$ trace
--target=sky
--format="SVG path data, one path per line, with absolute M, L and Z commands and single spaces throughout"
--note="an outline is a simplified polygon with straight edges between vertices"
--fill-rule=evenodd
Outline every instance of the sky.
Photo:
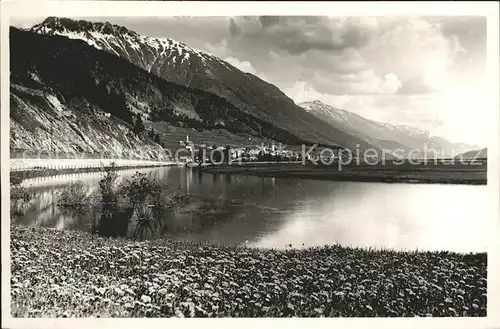
M 417 127 L 456 142 L 465 142 L 485 146 L 491 137 L 488 123 L 499 118 L 488 108 L 486 90 L 486 19 L 482 17 L 398 17 L 240 16 L 235 17 L 113 17 L 84 18 L 93 21 L 105 21 L 124 26 L 140 34 L 159 37 L 169 37 L 218 56 L 243 71 L 254 74 L 275 85 L 296 102 L 319 100 L 329 105 L 357 113 L 370 119 Z M 11 25 L 26 28 L 44 19 L 40 18 L 13 20 Z

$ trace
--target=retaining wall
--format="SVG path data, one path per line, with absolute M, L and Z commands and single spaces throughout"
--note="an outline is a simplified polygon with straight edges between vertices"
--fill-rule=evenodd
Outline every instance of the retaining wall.
M 115 159 L 10 159 L 10 171 L 29 170 L 58 169 L 75 169 L 98 168 L 104 166 L 108 166 L 114 161 L 117 167 L 126 167 L 149 166 L 161 166 L 176 165 L 176 162 L 167 162 L 147 160 L 137 160 Z

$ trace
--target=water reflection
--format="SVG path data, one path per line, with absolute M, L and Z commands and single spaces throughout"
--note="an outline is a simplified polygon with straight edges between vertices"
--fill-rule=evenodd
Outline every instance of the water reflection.
M 191 187 L 193 183 L 193 170 L 187 170 L 185 175 L 186 179 L 186 193 L 189 194 L 191 193 Z
M 485 186 L 443 185 L 417 185 L 318 181 L 312 180 L 284 179 L 218 174 L 207 174 L 198 169 L 171 167 L 141 170 L 149 177 L 160 180 L 165 188 L 179 188 L 193 196 L 192 201 L 180 211 L 166 214 L 165 236 L 173 239 L 212 242 L 226 244 L 247 244 L 252 246 L 282 248 L 290 244 L 296 247 L 303 247 L 339 243 L 345 245 L 402 249 L 473 251 L 484 251 L 494 230 L 493 203 L 489 197 Z M 69 182 L 82 181 L 87 195 L 95 195 L 100 174 L 90 173 L 82 175 L 68 175 L 29 180 L 24 182 L 36 195 L 35 199 L 23 207 L 14 204 L 12 220 L 26 225 L 55 227 L 61 229 L 74 229 L 90 231 L 104 214 L 98 206 L 83 214 L 59 209 L 55 204 L 57 194 Z M 134 223 L 134 216 L 124 210 L 117 217 L 108 219 L 112 226 L 123 226 L 117 231 L 130 236 L 133 226 L 125 223 Z M 119 180 L 124 180 L 133 175 L 136 170 L 119 171 Z
M 203 180 L 204 174 L 203 176 L 203 171 L 201 170 L 197 170 L 197 174 L 198 182 L 201 184 Z
M 262 236 L 254 241 L 253 245 L 263 247 L 277 247 L 285 241 L 289 241 L 297 246 L 312 246 L 330 244 L 334 242 L 344 245 L 404 249 L 452 250 L 460 251 L 486 250 L 495 218 L 490 217 L 494 212 L 482 211 L 479 217 L 477 208 L 470 205 L 481 205 L 485 211 L 487 200 L 486 189 L 482 186 L 422 185 L 394 185 L 384 184 L 339 182 L 331 184 L 331 189 L 323 188 L 324 194 L 320 197 L 305 197 L 301 203 L 296 203 L 293 210 L 286 215 L 278 232 Z
M 96 233 L 102 236 L 111 237 L 121 237 L 130 236 L 130 224 L 133 213 L 133 207 L 119 208 L 115 202 L 107 202 L 102 204 L 100 212 L 100 218 L 98 222 L 94 222 L 92 226 L 93 233 Z

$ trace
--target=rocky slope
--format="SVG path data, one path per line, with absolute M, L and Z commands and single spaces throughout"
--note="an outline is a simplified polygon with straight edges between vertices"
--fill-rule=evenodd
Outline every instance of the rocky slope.
M 131 132 L 132 115 L 140 114 L 145 120 L 171 123 L 176 126 L 206 130 L 214 129 L 226 131 L 230 134 L 261 135 L 289 143 L 301 143 L 301 139 L 288 132 L 238 109 L 224 99 L 205 92 L 168 82 L 117 56 L 99 50 L 79 40 L 72 40 L 59 36 L 48 36 L 10 28 L 11 78 L 11 149 L 19 152 L 25 150 L 55 150 L 63 152 L 83 151 L 128 157 L 133 150 L 143 150 L 152 157 L 157 157 L 163 152 L 160 146 L 144 138 L 139 138 Z
M 442 152 L 443 156 L 454 156 L 460 153 L 479 148 L 478 146 L 461 143 L 453 143 L 437 136 L 433 136 L 427 131 L 416 128 L 403 125 L 396 125 L 388 123 L 369 120 L 357 114 L 341 109 L 336 108 L 316 100 L 311 102 L 306 102 L 298 104 L 308 112 L 327 122 L 335 128 L 362 139 L 366 140 L 370 143 L 384 149 L 392 150 L 401 149 L 407 154 L 412 150 L 419 150 L 424 154 L 426 144 L 428 150 L 436 150 Z
M 222 97 L 239 109 L 283 131 L 287 131 L 298 137 L 298 139 L 330 146 L 335 145 L 354 149 L 358 143 L 361 149 L 374 148 L 366 141 L 350 135 L 339 129 L 332 129 L 332 126 L 307 112 L 297 105 L 274 85 L 270 84 L 251 74 L 245 73 L 213 55 L 191 48 L 184 44 L 168 38 L 159 38 L 140 35 L 123 27 L 106 23 L 94 23 L 63 18 L 49 17 L 43 22 L 34 26 L 30 31 L 47 35 L 61 35 L 69 38 L 82 40 L 93 47 L 121 57 L 134 64 L 164 79 L 181 85 L 199 89 Z
M 69 103 L 55 90 L 44 85 L 27 87 L 16 82 L 11 83 L 10 116 L 10 141 L 11 157 L 32 158 L 43 158 L 50 157 L 61 158 L 74 157 L 79 158 L 110 157 L 134 159 L 141 158 L 156 160 L 166 160 L 165 153 L 159 145 L 146 139 L 142 139 L 133 134 L 129 126 L 122 121 L 113 117 L 107 117 L 104 111 L 98 108 L 94 108 L 84 99 L 72 99 Z

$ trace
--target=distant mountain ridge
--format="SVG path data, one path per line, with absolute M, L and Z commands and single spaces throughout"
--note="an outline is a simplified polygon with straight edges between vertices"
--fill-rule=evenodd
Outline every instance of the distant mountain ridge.
M 488 157 L 487 153 L 487 148 L 485 148 L 481 149 L 473 150 L 457 155 L 456 158 L 463 159 L 485 159 Z
M 46 35 L 60 35 L 69 38 L 82 40 L 93 47 L 121 57 L 134 64 L 168 81 L 181 85 L 202 90 L 222 97 L 239 109 L 276 128 L 294 135 L 297 140 L 318 143 L 328 146 L 337 146 L 355 149 L 359 145 L 359 149 L 377 148 L 365 140 L 349 134 L 342 130 L 334 128 L 327 123 L 302 109 L 276 87 L 251 74 L 245 73 L 226 62 L 208 53 L 191 48 L 184 44 L 171 39 L 142 36 L 124 27 L 106 23 L 95 23 L 64 18 L 49 17 L 43 22 L 34 26 L 30 31 Z
M 308 112 L 327 122 L 334 127 L 359 138 L 365 139 L 366 141 L 383 149 L 395 149 L 399 148 L 407 153 L 413 150 L 419 150 L 424 151 L 426 146 L 428 150 L 442 150 L 444 156 L 448 157 L 480 147 L 474 145 L 470 145 L 462 143 L 453 143 L 437 136 L 433 136 L 427 131 L 420 129 L 403 125 L 398 125 L 366 119 L 358 114 L 333 107 L 316 100 L 309 102 L 305 102 L 298 104 Z

